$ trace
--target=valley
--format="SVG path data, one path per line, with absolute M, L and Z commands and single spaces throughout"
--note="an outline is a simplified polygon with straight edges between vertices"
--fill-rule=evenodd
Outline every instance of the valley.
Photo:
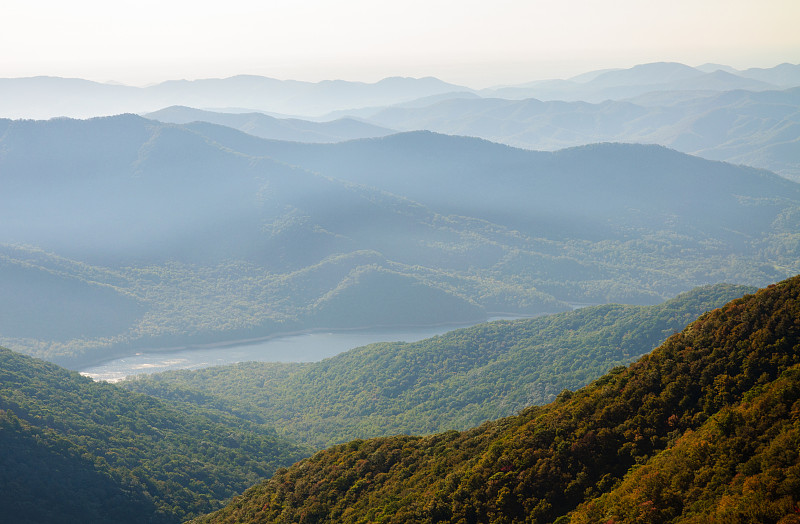
M 800 185 L 765 171 L 699 159 L 657 146 L 601 144 L 552 152 L 526 151 L 477 139 L 418 132 L 330 144 L 269 141 L 213 124 L 166 125 L 129 114 L 96 120 L 10 121 L 0 142 L 4 152 L 0 160 L 10 204 L 0 211 L 0 280 L 25 302 L 0 306 L 0 340 L 5 346 L 74 367 L 159 347 L 218 344 L 308 330 L 479 322 L 497 314 L 532 315 L 568 310 L 571 303 L 656 303 L 699 285 L 728 282 L 762 286 L 799 272 Z
M 656 62 L 587 72 L 570 78 L 474 88 L 432 77 L 390 77 L 371 82 L 287 80 L 255 75 L 164 81 L 141 87 L 61 77 L 0 78 L 0 518 L 11 522 L 450 523 L 795 523 L 800 498 L 800 64 L 765 68 Z
M 257 478 L 268 477 L 275 467 L 286 466 L 331 441 L 346 441 L 359 436 L 394 434 L 398 431 L 427 432 L 472 425 L 549 399 L 566 386 L 592 380 L 610 366 L 646 352 L 697 314 L 751 289 L 733 286 L 714 286 L 693 291 L 659 306 L 596 306 L 548 317 L 484 324 L 413 343 L 373 344 L 318 363 L 251 363 L 153 375 L 117 384 L 98 383 L 52 364 L 0 349 L 0 408 L 4 489 L 2 499 L 7 515 L 51 521 L 57 518 L 173 522 L 210 510 Z M 43 500 L 40 491 L 44 476 L 54 485 Z M 421 398 L 437 399 L 436 403 L 420 402 Z M 95 493 L 103 502 L 90 503 Z M 291 420 L 302 413 L 304 420 Z
M 255 362 L 138 376 L 119 383 L 121 387 L 169 400 L 236 413 L 247 420 L 277 428 L 281 436 L 318 449 L 353 439 L 400 434 L 426 434 L 448 430 L 463 430 L 502 416 L 514 414 L 527 406 L 549 403 L 565 388 L 579 388 L 615 366 L 624 365 L 644 354 L 698 316 L 754 289 L 742 286 L 720 285 L 701 287 L 654 306 L 601 305 L 537 318 L 493 322 L 464 328 L 414 342 L 383 342 L 357 348 L 318 362 L 295 363 Z

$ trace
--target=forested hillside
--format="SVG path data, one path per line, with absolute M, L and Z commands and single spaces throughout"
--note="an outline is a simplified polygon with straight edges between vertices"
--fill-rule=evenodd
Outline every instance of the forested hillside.
M 154 522 L 163 523 L 178 522 L 220 507 L 225 500 L 260 479 L 271 475 L 277 467 L 288 465 L 307 454 L 306 449 L 277 436 L 273 429 L 220 413 L 187 406 L 177 409 L 153 397 L 125 391 L 111 384 L 95 382 L 58 366 L 0 348 L 0 509 L 0 520 L 7 522 Z
M 453 431 L 427 437 L 404 436 L 354 441 L 322 451 L 247 491 L 221 511 L 197 522 L 617 522 L 796 522 L 800 488 L 800 277 L 795 277 L 709 312 L 628 367 L 619 367 L 582 390 L 562 392 L 553 403 L 461 433 Z
M 400 434 L 422 434 L 473 427 L 485 421 L 515 414 L 527 406 L 551 402 L 561 390 L 582 387 L 615 366 L 623 365 L 649 351 L 703 313 L 755 289 L 741 286 L 718 285 L 695 289 L 656 306 L 603 305 L 537 318 L 484 324 L 413 343 L 384 343 L 358 348 L 318 363 L 276 363 L 254 362 L 141 376 L 119 383 L 122 387 L 194 406 L 218 409 L 277 428 L 284 436 L 318 448 L 358 438 Z

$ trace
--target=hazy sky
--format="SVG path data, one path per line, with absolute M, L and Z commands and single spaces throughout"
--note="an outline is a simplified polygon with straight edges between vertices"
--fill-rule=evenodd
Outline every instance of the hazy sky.
M 203 78 L 250 74 L 315 81 L 327 79 L 374 81 L 387 76 L 433 76 L 472 87 L 524 82 L 543 78 L 566 77 L 590 70 L 657 61 L 679 61 L 693 66 L 708 62 L 723 63 L 739 68 L 772 66 L 782 62 L 800 63 L 800 0 L 491 0 L 228 0 L 211 2 L 204 0 L 2 0 L 0 7 L 0 78 L 41 75 L 77 77 L 139 85 L 177 78 Z

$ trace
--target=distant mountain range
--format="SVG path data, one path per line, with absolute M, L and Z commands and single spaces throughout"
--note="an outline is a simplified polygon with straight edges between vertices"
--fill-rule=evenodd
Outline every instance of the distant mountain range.
M 266 77 L 242 75 L 224 79 L 174 80 L 143 88 L 55 77 L 0 78 L 0 117 L 41 119 L 63 116 L 83 118 L 128 113 L 147 113 L 171 106 L 179 105 L 203 108 L 246 108 L 250 111 L 262 111 L 292 115 L 321 115 L 335 110 L 380 105 L 386 105 L 442 93 L 467 89 L 432 78 L 388 78 L 372 84 L 337 80 L 314 83 L 290 80 L 278 80 Z
M 768 199 L 800 197 L 797 185 L 768 173 L 694 159 L 662 147 L 621 144 L 599 144 L 549 153 L 521 150 L 477 139 L 424 132 L 413 132 L 336 144 L 307 144 L 253 140 L 222 127 L 191 123 L 188 127 L 226 146 L 255 156 L 264 156 L 341 180 L 381 189 L 410 199 L 443 213 L 481 218 L 536 237 L 596 239 L 626 235 L 623 225 L 634 219 L 640 225 L 659 229 L 665 226 L 679 234 L 701 233 L 737 242 L 773 220 L 740 222 L 736 213 L 726 217 L 722 200 L 733 204 L 743 193 Z M 719 200 L 721 208 L 711 204 L 709 199 Z
M 531 152 L 478 139 L 417 132 L 331 144 L 308 144 L 267 140 L 211 123 L 166 124 L 131 115 L 86 120 L 0 121 L 0 167 L 6 204 L 0 210 L 0 285 L 22 299 L 0 305 L 0 337 L 6 346 L 73 366 L 144 347 L 171 347 L 245 339 L 298 330 L 469 322 L 485 319 L 491 312 L 532 314 L 569 309 L 569 303 L 655 303 L 698 285 L 725 281 L 759 286 L 799 272 L 800 186 L 768 172 L 704 160 L 656 146 L 602 144 L 553 152 Z
M 581 101 L 598 103 L 607 100 L 622 100 L 651 92 L 670 91 L 715 91 L 746 90 L 758 91 L 800 86 L 800 65 L 784 64 L 768 69 L 751 69 L 739 71 L 726 66 L 695 68 L 678 63 L 659 62 L 638 65 L 628 69 L 610 70 L 584 74 L 569 80 L 546 80 L 523 85 L 481 90 L 481 96 L 511 99 L 537 98 L 543 100 Z
M 795 180 L 800 178 L 800 87 L 780 91 L 758 91 L 701 92 L 667 91 L 646 94 L 624 101 L 609 100 L 598 103 L 553 101 L 545 102 L 536 99 L 512 100 L 497 98 L 469 98 L 458 96 L 423 106 L 411 107 L 397 106 L 362 113 L 358 116 L 367 122 L 402 131 L 425 129 L 443 133 L 480 137 L 493 141 L 536 150 L 550 150 L 599 142 L 627 142 L 659 144 L 705 158 L 765 168 Z
M 352 139 L 384 136 L 395 133 L 396 131 L 350 118 L 341 118 L 333 121 L 319 122 L 289 118 L 277 118 L 261 113 L 225 113 L 199 110 L 183 106 L 174 106 L 143 115 L 147 118 L 167 123 L 186 124 L 201 121 L 227 126 L 261 138 L 314 143 L 339 142 Z
M 394 104 L 338 110 L 327 114 L 322 122 L 270 116 L 261 113 L 205 111 L 186 107 L 172 107 L 144 115 L 157 120 L 183 124 L 202 121 L 224 125 L 264 138 L 309 142 L 334 142 L 357 138 L 386 136 L 394 131 L 428 130 L 449 134 L 472 136 L 527 149 L 550 150 L 599 142 L 616 142 L 658 144 L 705 158 L 764 168 L 796 181 L 800 179 L 800 87 L 781 88 L 800 84 L 800 67 L 786 64 L 767 70 L 740 71 L 713 64 L 698 68 L 668 63 L 644 65 L 625 70 L 601 71 L 585 74 L 568 81 L 556 81 L 476 92 L 465 89 L 443 92 Z M 626 91 L 610 96 L 596 94 L 621 89 Z
M 723 66 L 710 72 L 676 63 L 642 64 L 626 70 L 602 71 L 579 76 L 569 80 L 555 80 L 477 91 L 429 77 L 421 79 L 393 77 L 372 84 L 337 80 L 314 83 L 243 75 L 222 79 L 174 80 L 147 87 L 136 87 L 54 77 L 0 78 L 0 117 L 41 119 L 62 116 L 85 118 L 129 112 L 146 113 L 176 105 L 215 110 L 254 111 L 297 116 L 318 117 L 334 111 L 383 106 L 454 93 L 476 93 L 484 97 L 598 102 L 625 99 L 656 91 L 698 91 L 715 92 L 742 89 L 757 91 L 782 89 L 800 86 L 800 65 L 782 64 L 773 68 L 738 71 Z
M 800 180 L 798 93 L 800 82 L 800 65 L 781 64 L 772 68 L 739 70 L 715 63 L 692 67 L 677 63 L 663 62 L 644 64 L 627 69 L 593 71 L 565 80 L 547 80 L 512 86 L 475 90 L 429 78 L 388 78 L 372 84 L 342 81 L 304 82 L 243 75 L 229 78 L 166 82 L 142 88 L 51 77 L 0 79 L 0 116 L 15 118 L 85 117 L 133 112 L 164 122 L 184 124 L 199 120 L 224 125 L 264 138 L 308 142 L 335 142 L 358 138 L 385 136 L 397 131 L 426 130 L 477 137 L 528 149 L 549 150 L 598 142 L 655 143 L 706 158 L 768 169 L 794 180 Z
M 658 144 L 701 157 L 768 169 L 794 181 L 800 180 L 800 87 L 780 91 L 736 91 L 717 93 L 660 92 L 647 94 L 625 101 L 608 101 L 597 103 L 484 98 L 470 93 L 449 93 L 386 107 L 336 112 L 336 120 L 320 122 L 290 118 L 277 118 L 261 113 L 223 113 L 176 106 L 144 115 L 158 121 L 182 124 L 206 122 L 227 126 L 261 138 L 312 143 L 329 143 L 361 138 L 386 136 L 398 131 L 428 130 L 446 134 L 480 137 L 491 141 L 534 150 L 552 150 L 601 142 Z

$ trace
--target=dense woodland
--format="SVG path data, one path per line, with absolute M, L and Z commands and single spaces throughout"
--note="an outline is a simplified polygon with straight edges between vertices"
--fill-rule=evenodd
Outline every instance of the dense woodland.
M 721 285 L 697 289 L 658 306 L 598 306 L 541 318 L 485 324 L 412 344 L 377 344 L 319 363 L 286 367 L 251 364 L 157 376 L 127 384 L 171 398 L 164 401 L 90 380 L 51 364 L 5 350 L 0 351 L 0 430 L 4 513 L 21 522 L 174 522 L 193 517 L 212 522 L 518 522 L 790 522 L 800 498 L 800 421 L 796 418 L 800 396 L 800 276 L 712 309 L 747 289 Z M 528 374 L 549 381 L 550 389 L 598 375 L 594 370 L 631 360 L 669 335 L 665 343 L 627 368 L 620 366 L 584 389 L 563 388 L 550 405 L 523 409 L 521 413 L 460 432 L 451 430 L 426 437 L 400 436 L 354 440 L 320 452 L 256 486 L 215 515 L 197 517 L 253 483 L 309 453 L 266 426 L 271 396 L 313 416 L 279 423 L 298 435 L 328 430 L 325 440 L 305 437 L 312 445 L 349 438 L 347 432 L 381 434 L 440 431 L 431 420 L 449 417 L 453 428 L 472 425 L 466 414 L 477 411 L 492 419 L 516 402 L 543 402 L 553 395 L 523 382 Z M 376 406 L 371 417 L 387 425 L 377 431 L 357 421 L 368 401 Z M 317 426 L 314 418 L 329 401 L 344 416 Z M 284 390 L 269 389 L 270 375 L 289 377 Z M 428 425 L 414 432 L 401 425 L 417 418 Z M 673 336 L 697 311 L 714 309 Z M 372 395 L 362 404 L 358 386 L 363 381 Z M 539 391 L 538 400 L 508 393 Z M 287 397 L 288 385 L 306 393 Z M 448 380 L 430 371 L 455 375 Z M 400 361 L 417 365 L 401 370 Z
M 241 420 L 229 415 L 186 406 L 178 409 L 152 397 L 126 391 L 108 383 L 98 383 L 55 365 L 0 348 L 0 503 L 2 518 L 10 522 L 177 522 L 220 507 L 222 502 L 260 479 L 308 454 L 304 448 L 278 437 L 273 429 Z
M 384 343 L 358 348 L 318 363 L 271 363 L 257 362 L 139 376 L 119 384 L 123 387 L 189 405 L 230 412 L 252 421 L 277 428 L 283 436 L 317 448 L 354 439 L 400 434 L 426 434 L 454 429 L 463 430 L 500 417 L 512 415 L 529 406 L 547 403 L 566 388 L 577 389 L 602 375 L 615 366 L 624 365 L 646 353 L 705 312 L 755 289 L 722 284 L 693 290 L 656 306 L 603 305 L 537 318 L 483 324 L 413 343 Z
M 428 437 L 403 436 L 352 441 L 318 453 L 246 492 L 224 509 L 197 522 L 368 522 L 730 522 L 797 523 L 800 489 L 800 276 L 713 310 L 628 367 L 619 367 L 578 392 L 564 390 L 553 403 L 462 432 L 451 431 Z

